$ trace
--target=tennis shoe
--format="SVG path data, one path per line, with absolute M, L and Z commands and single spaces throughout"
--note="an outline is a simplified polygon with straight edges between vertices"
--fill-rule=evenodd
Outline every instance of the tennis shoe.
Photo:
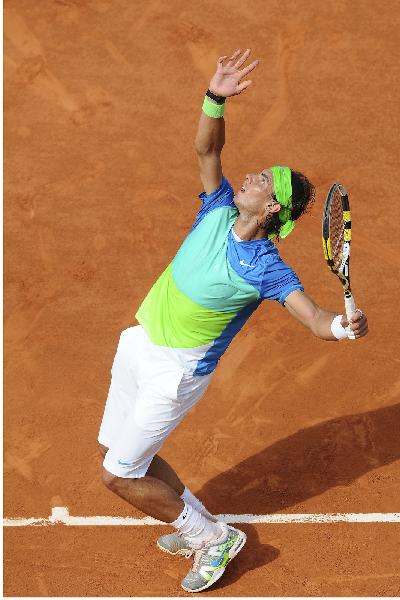
M 199 592 L 204 590 L 214 584 L 224 573 L 227 565 L 238 553 L 242 548 L 246 541 L 246 534 L 238 529 L 228 526 L 226 524 L 219 522 L 223 532 L 221 536 L 218 540 L 210 542 L 201 549 L 195 551 L 193 566 L 181 583 L 183 589 L 188 592 Z
M 173 532 L 162 536 L 157 540 L 157 545 L 160 550 L 169 554 L 174 555 L 182 555 L 188 558 L 192 555 L 195 551 L 185 539 L 183 535 L 177 532 Z

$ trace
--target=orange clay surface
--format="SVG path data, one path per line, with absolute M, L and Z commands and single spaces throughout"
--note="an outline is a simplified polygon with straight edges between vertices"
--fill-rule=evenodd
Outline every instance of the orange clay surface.
M 315 338 L 276 303 L 264 303 L 233 342 L 217 370 L 207 394 L 166 443 L 161 454 L 214 513 L 268 513 L 395 512 L 400 510 L 399 362 L 398 355 L 398 234 L 399 206 L 398 145 L 399 69 L 397 41 L 399 10 L 397 1 L 307 0 L 212 1 L 86 0 L 5 0 L 5 515 L 9 517 L 48 517 L 53 506 L 67 506 L 72 515 L 144 516 L 102 486 L 97 435 L 110 380 L 110 369 L 121 330 L 135 323 L 134 313 L 152 284 L 174 255 L 195 219 L 201 190 L 193 144 L 202 100 L 218 56 L 250 46 L 261 63 L 253 75 L 254 86 L 227 103 L 227 140 L 223 155 L 224 172 L 237 190 L 247 173 L 283 163 L 306 173 L 318 188 L 313 212 L 299 221 L 294 233 L 278 245 L 281 255 L 297 272 L 308 294 L 323 307 L 343 313 L 342 289 L 322 260 L 321 215 L 325 195 L 333 180 L 347 185 L 353 212 L 352 285 L 357 303 L 369 317 L 371 334 L 358 342 L 328 343 Z M 243 525 L 249 543 L 207 596 L 396 595 L 400 591 L 399 524 L 349 524 Z M 155 547 L 155 537 L 170 530 L 164 527 L 55 527 L 5 528 L 5 596 L 186 596 L 179 584 L 191 562 L 162 555 Z

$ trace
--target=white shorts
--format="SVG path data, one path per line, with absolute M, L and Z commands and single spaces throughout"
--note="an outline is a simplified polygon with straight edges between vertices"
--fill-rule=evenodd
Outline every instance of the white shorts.
M 125 478 L 137 478 L 145 476 L 153 457 L 160 449 L 163 443 L 180 422 L 184 416 L 200 399 L 208 387 L 212 374 L 201 376 L 195 376 L 185 373 L 185 365 L 167 349 L 153 344 L 142 327 L 138 325 L 124 330 L 121 335 L 111 371 L 112 377 L 104 413 L 98 437 L 100 443 L 109 448 L 103 464 L 107 471 L 117 476 Z

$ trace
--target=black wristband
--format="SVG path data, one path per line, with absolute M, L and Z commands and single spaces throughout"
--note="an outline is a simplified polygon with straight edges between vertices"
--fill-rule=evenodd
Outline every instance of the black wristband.
M 220 105 L 225 103 L 226 98 L 215 94 L 209 89 L 208 89 L 206 93 L 206 97 L 207 96 L 213 100 L 218 104 Z

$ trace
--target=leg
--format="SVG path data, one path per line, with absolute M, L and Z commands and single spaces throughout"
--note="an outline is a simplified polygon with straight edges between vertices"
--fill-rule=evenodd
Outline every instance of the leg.
M 167 484 L 174 489 L 181 499 L 188 503 L 193 507 L 212 521 L 217 522 L 217 518 L 209 512 L 199 499 L 195 497 L 185 485 L 181 481 L 170 465 L 163 459 L 159 456 L 155 455 L 149 468 L 147 474 Z M 175 551 L 171 551 L 171 539 L 175 544 L 178 539 L 181 544 L 183 538 L 170 538 L 172 534 L 160 537 L 159 544 L 160 548 L 174 555 Z M 99 443 L 100 454 L 104 457 L 108 451 L 107 447 Z M 181 546 L 177 549 L 180 550 Z
M 175 521 L 182 511 L 184 507 L 184 502 L 173 488 L 164 482 L 149 475 L 135 479 L 118 477 L 110 473 L 103 467 L 103 481 L 107 488 L 144 513 L 157 519 L 169 523 Z
M 147 474 L 166 483 L 172 487 L 183 500 L 211 520 L 217 523 L 217 518 L 209 512 L 201 501 L 191 493 L 191 492 L 182 482 L 176 473 L 168 463 L 158 455 L 155 455 L 151 464 L 147 472 Z
M 211 540 L 225 537 L 226 526 L 221 527 L 218 523 L 210 520 L 183 501 L 173 489 L 165 483 L 148 475 L 134 479 L 115 476 L 103 467 L 103 481 L 107 488 L 146 514 L 161 521 L 169 523 L 180 532 L 187 536 L 191 549 L 200 548 Z
M 144 414 L 143 422 L 138 422 L 137 411 L 132 409 L 125 417 L 115 442 L 108 448 L 105 444 L 99 443 L 100 452 L 105 458 L 103 466 L 103 481 L 107 488 L 147 515 L 165 522 L 174 522 L 184 509 L 186 503 L 180 497 L 185 488 L 172 468 L 156 454 L 169 433 L 180 419 L 180 414 L 172 422 L 170 427 L 148 424 Z
M 147 474 L 167 484 L 174 489 L 176 493 L 180 496 L 184 493 L 185 486 L 171 466 L 163 459 L 159 455 L 155 455 L 153 459 L 147 472 Z
M 147 515 L 162 521 L 170 523 L 179 531 L 186 535 L 191 544 L 202 544 L 221 535 L 221 528 L 210 514 L 211 520 L 184 499 L 186 489 L 170 466 L 156 454 L 169 431 L 169 427 L 159 427 L 159 422 L 152 428 L 152 421 L 147 428 L 137 422 L 137 413 L 133 410 L 126 418 L 116 443 L 107 451 L 103 465 L 103 481 L 107 488 Z M 99 447 L 102 453 L 108 449 L 104 444 Z M 172 421 L 172 430 L 176 423 Z
M 104 459 L 108 451 L 108 448 L 102 444 L 100 442 L 99 445 L 99 449 L 100 453 Z
M 146 474 L 151 476 L 167 484 L 174 489 L 179 496 L 182 496 L 186 486 L 181 481 L 176 473 L 168 463 L 158 455 L 155 455 Z M 104 459 L 108 451 L 107 447 L 100 443 L 99 444 L 99 450 Z
M 106 487 L 118 495 L 143 512 L 160 520 L 168 522 L 174 521 L 183 510 L 184 502 L 180 497 L 183 493 L 185 487 L 169 464 L 157 455 L 155 455 L 145 477 L 138 479 L 128 479 L 116 477 L 103 468 L 103 481 Z M 155 509 L 157 513 L 149 512 L 154 501 L 151 501 L 149 506 L 149 490 L 151 495 L 155 497 Z M 99 443 L 100 452 L 104 459 L 108 451 L 107 447 Z M 170 497 L 174 503 L 175 509 L 168 508 L 168 500 Z M 175 491 L 174 495 L 168 487 Z M 165 484 L 159 487 L 158 483 Z
M 187 504 L 180 496 L 184 494 L 185 487 L 171 467 L 157 455 L 162 445 L 189 410 L 204 392 L 208 380 L 183 380 L 183 369 L 173 361 L 166 360 L 164 352 L 160 352 L 156 346 L 149 347 L 149 341 L 141 337 L 140 328 L 133 331 L 126 330 L 121 337 L 112 370 L 112 379 L 99 435 L 100 451 L 105 457 L 103 465 L 103 481 L 109 489 L 146 514 L 158 519 L 169 522 L 180 531 L 195 539 L 196 544 L 203 543 L 220 532 L 220 528 Z

